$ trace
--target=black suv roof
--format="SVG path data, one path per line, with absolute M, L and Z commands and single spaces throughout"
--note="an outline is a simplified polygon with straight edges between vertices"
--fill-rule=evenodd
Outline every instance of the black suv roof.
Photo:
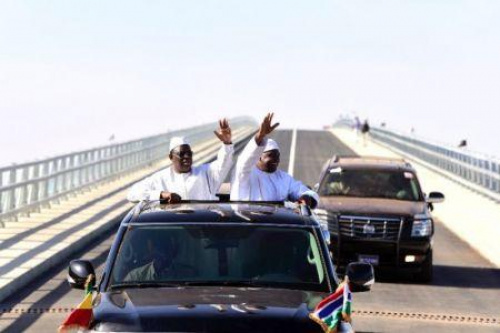
M 183 202 L 179 204 L 163 204 L 158 201 L 153 201 L 149 202 L 142 202 L 137 205 L 134 210 L 132 219 L 122 224 L 135 223 L 197 223 L 201 222 L 216 223 L 254 223 L 267 224 L 300 225 L 306 226 L 319 224 L 307 206 L 302 205 L 291 208 L 286 207 L 283 202 L 230 202 L 206 201 L 202 202 L 190 201 Z
M 366 169 L 366 168 L 378 170 L 399 170 L 406 171 L 415 172 L 415 170 L 410 163 L 403 159 L 374 156 L 340 156 L 334 155 L 328 162 L 328 168 L 330 169 L 338 167 L 344 168 L 355 169 Z

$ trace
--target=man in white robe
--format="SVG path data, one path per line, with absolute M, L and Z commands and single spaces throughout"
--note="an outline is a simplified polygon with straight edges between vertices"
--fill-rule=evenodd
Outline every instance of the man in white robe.
M 169 155 L 172 165 L 133 185 L 128 194 L 127 199 L 132 202 L 137 202 L 143 200 L 160 200 L 170 203 L 177 203 L 183 200 L 217 200 L 216 194 L 222 182 L 231 168 L 234 149 L 232 142 L 231 130 L 226 119 L 219 120 L 219 130 L 213 132 L 223 144 L 219 151 L 215 161 L 195 167 L 192 166 L 193 153 L 189 144 L 183 137 L 173 137 L 170 142 Z
M 317 193 L 309 189 L 301 182 L 295 179 L 287 173 L 278 169 L 280 158 L 279 146 L 274 140 L 266 138 L 280 123 L 271 125 L 273 114 L 269 113 L 265 118 L 254 138 L 250 140 L 239 157 L 236 165 L 235 172 L 231 186 L 231 200 L 256 201 L 296 201 L 303 202 L 314 208 L 319 201 L 319 197 Z

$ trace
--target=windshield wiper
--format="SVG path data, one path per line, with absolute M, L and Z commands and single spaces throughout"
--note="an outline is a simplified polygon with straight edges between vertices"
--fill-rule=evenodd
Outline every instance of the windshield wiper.
M 182 283 L 183 285 L 190 286 L 222 286 L 243 287 L 264 287 L 263 283 L 261 283 L 253 281 L 187 281 Z
M 123 283 L 115 284 L 110 286 L 110 289 L 114 290 L 115 289 L 137 288 L 148 288 L 169 287 L 178 287 L 182 285 L 181 283 L 159 282 L 135 282 L 131 283 Z

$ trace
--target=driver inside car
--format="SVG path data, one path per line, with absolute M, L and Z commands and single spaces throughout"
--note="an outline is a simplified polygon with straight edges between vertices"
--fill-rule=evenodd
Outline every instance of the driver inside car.
M 197 274 L 196 270 L 191 266 L 177 262 L 176 259 L 178 252 L 178 248 L 171 237 L 159 237 L 162 235 L 156 235 L 149 238 L 146 242 L 149 255 L 149 263 L 131 270 L 125 277 L 123 281 L 129 282 L 132 281 L 136 282 L 149 281 L 163 281 L 174 280 L 196 276 Z
M 389 197 L 401 200 L 408 200 L 410 199 L 409 194 L 411 192 L 407 191 L 407 182 L 400 173 L 394 173 L 389 176 L 387 183 L 387 185 L 390 189 L 389 193 Z

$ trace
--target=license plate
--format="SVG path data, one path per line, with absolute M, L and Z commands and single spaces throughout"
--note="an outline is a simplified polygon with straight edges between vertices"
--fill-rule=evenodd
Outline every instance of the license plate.
M 374 266 L 379 264 L 379 256 L 377 255 L 360 255 L 362 254 L 358 255 L 358 261 L 371 264 L 374 265 Z

